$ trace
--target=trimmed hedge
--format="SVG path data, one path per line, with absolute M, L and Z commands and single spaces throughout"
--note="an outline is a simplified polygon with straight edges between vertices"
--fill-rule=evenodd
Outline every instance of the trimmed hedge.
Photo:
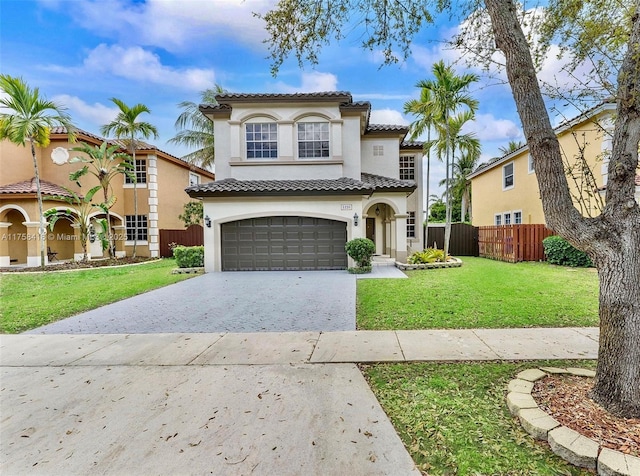
M 549 236 L 543 240 L 544 251 L 548 262 L 552 264 L 575 267 L 592 267 L 593 265 L 591 260 L 587 254 L 573 246 L 563 238 L 559 236 Z
M 365 238 L 355 238 L 346 243 L 345 249 L 348 254 L 356 263 L 359 268 L 371 266 L 371 259 L 375 252 L 375 245 L 372 240 Z
M 204 267 L 204 246 L 194 246 L 190 247 L 178 246 L 173 249 L 173 255 L 179 268 L 187 268 Z

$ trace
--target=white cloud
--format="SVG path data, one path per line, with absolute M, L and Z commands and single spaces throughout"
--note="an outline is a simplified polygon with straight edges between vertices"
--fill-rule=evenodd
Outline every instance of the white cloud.
M 471 132 L 475 133 L 478 138 L 483 141 L 507 140 L 508 141 L 523 138 L 521 129 L 512 120 L 495 118 L 492 114 L 477 114 L 474 120 L 463 127 L 465 133 Z
M 108 73 L 138 82 L 147 82 L 177 87 L 183 89 L 199 91 L 214 86 L 215 82 L 215 74 L 213 70 L 196 68 L 184 69 L 176 69 L 163 65 L 158 56 L 140 47 L 132 47 L 126 48 L 116 45 L 101 44 L 89 53 L 84 62 L 84 69 L 91 72 Z
M 336 75 L 330 73 L 310 72 L 310 73 L 301 73 L 301 82 L 300 86 L 292 86 L 279 81 L 276 85 L 276 89 L 284 93 L 309 92 L 315 92 L 336 91 L 337 89 L 338 79 Z
M 213 30 L 220 39 L 228 39 L 250 45 L 260 46 L 265 33 L 262 21 L 254 16 L 253 12 L 265 13 L 273 4 L 273 0 L 217 0 L 213 1 L 193 0 L 170 1 L 166 0 L 148 0 L 144 2 L 134 2 L 122 0 L 75 0 L 72 8 L 66 8 L 77 24 L 96 34 L 122 42 L 156 46 L 173 52 L 193 48 L 200 40 L 211 37 Z M 69 2 L 44 2 L 44 6 L 50 8 L 63 8 L 69 6 Z
M 373 124 L 401 125 L 409 125 L 409 123 L 402 113 L 396 110 L 391 109 L 387 108 L 388 109 L 372 109 L 370 117 L 370 123 Z
M 76 96 L 64 95 L 57 95 L 52 98 L 52 100 L 68 109 L 74 121 L 87 122 L 97 127 L 110 122 L 116 117 L 118 110 L 115 106 L 111 107 L 99 103 L 89 104 Z

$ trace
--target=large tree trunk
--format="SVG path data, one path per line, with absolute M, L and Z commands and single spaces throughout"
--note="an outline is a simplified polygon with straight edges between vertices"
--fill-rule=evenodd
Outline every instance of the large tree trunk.
M 575 245 L 589 254 L 598 269 L 600 280 L 600 345 L 596 381 L 591 395 L 609 411 L 628 417 L 640 417 L 640 289 L 640 209 L 634 199 L 634 177 L 638 162 L 638 143 L 640 139 L 640 117 L 638 103 L 640 99 L 640 22 L 636 13 L 627 56 L 620 72 L 615 132 L 609 167 L 605 210 L 601 216 L 593 219 L 583 218 L 574 205 L 569 192 L 558 141 L 550 122 L 539 87 L 528 44 L 518 21 L 515 5 L 512 0 L 484 0 L 490 16 L 497 46 L 505 54 L 507 74 L 535 168 L 547 225 Z

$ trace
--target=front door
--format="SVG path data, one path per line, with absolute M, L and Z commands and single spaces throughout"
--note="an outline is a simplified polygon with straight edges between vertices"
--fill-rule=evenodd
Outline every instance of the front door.
M 366 221 L 366 237 L 371 240 L 375 242 L 375 218 L 367 218 Z

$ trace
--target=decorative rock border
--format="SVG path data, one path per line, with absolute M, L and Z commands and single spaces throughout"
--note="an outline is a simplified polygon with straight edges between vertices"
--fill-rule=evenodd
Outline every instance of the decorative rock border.
M 461 267 L 463 263 L 459 258 L 450 257 L 448 262 L 439 262 L 420 264 L 411 264 L 407 263 L 395 262 L 395 266 L 401 270 L 431 269 L 438 268 L 448 268 Z
M 515 379 L 510 381 L 508 387 L 507 404 L 511 413 L 518 417 L 523 427 L 530 435 L 539 440 L 548 441 L 553 452 L 567 461 L 576 466 L 597 470 L 597 474 L 603 476 L 629 476 L 640 475 L 640 458 L 602 447 L 595 441 L 582 435 L 575 431 L 563 426 L 546 412 L 540 409 L 531 394 L 535 381 L 545 377 L 550 374 L 567 374 L 579 376 L 594 377 L 596 372 L 586 369 L 572 368 L 541 367 L 522 371 L 518 374 Z
M 190 268 L 177 268 L 173 270 L 172 269 L 172 274 L 200 274 L 204 273 L 204 267 L 194 267 Z

